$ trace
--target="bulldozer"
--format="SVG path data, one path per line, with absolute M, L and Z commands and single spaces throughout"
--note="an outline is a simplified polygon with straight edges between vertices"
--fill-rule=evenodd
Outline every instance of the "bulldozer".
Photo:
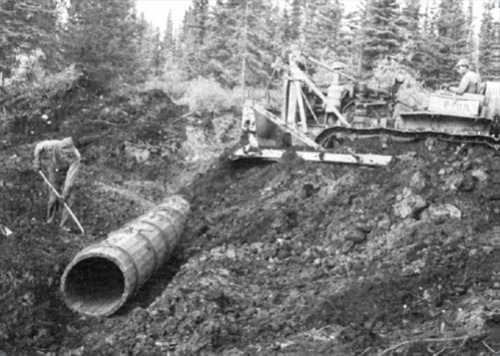
M 267 160 L 279 160 L 287 150 L 293 149 L 296 154 L 306 160 L 324 162 L 348 163 L 367 165 L 387 165 L 393 157 L 387 154 L 375 154 L 362 149 L 364 140 L 379 139 L 381 148 L 385 148 L 393 141 L 412 141 L 419 140 L 451 142 L 461 146 L 470 145 L 484 145 L 497 151 L 500 149 L 500 73 L 481 83 L 478 93 L 459 95 L 441 90 L 430 92 L 407 85 L 408 76 L 403 73 L 396 73 L 391 83 L 383 87 L 374 83 L 360 81 L 342 72 L 342 65 L 336 64 L 330 66 L 311 56 L 295 51 L 289 54 L 287 74 L 283 86 L 283 101 L 279 112 L 265 104 L 247 100 L 244 105 L 242 123 L 242 145 L 232 154 L 231 159 L 257 158 Z M 315 82 L 307 73 L 304 64 L 307 60 L 331 73 L 329 85 L 325 87 Z M 500 45 L 493 51 L 496 63 L 500 66 Z M 496 34 L 500 43 L 500 22 L 496 22 Z M 357 142 L 354 148 L 349 146 L 350 142 Z

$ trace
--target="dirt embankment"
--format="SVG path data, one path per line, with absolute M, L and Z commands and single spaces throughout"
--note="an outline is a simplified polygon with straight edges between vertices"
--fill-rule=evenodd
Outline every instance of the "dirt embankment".
M 209 145 L 221 144 L 221 132 L 234 130 L 233 118 L 215 124 L 215 131 L 204 133 L 185 123 L 181 127 L 192 134 L 179 136 L 176 153 L 182 158 L 177 162 L 172 154 L 161 156 L 161 138 L 147 146 L 141 136 L 137 125 L 116 131 L 109 140 L 97 141 L 83 149 L 87 160 L 83 169 L 76 212 L 84 223 L 88 234 L 65 233 L 44 224 L 44 184 L 29 168 L 32 144 L 12 145 L 2 161 L 2 222 L 15 231 L 15 236 L 1 239 L 2 322 L 0 332 L 3 350 L 11 354 L 111 355 L 202 354 L 246 355 L 265 354 L 357 354 L 372 355 L 421 354 L 426 355 L 489 354 L 500 349 L 495 314 L 499 252 L 492 195 L 498 159 L 482 147 L 474 147 L 466 154 L 456 154 L 456 147 L 447 144 L 395 143 L 383 152 L 376 141 L 361 143 L 377 152 L 399 155 L 389 166 L 383 168 L 307 163 L 290 154 L 281 162 L 272 164 L 230 163 L 225 153 L 215 161 L 207 154 Z M 146 210 L 152 204 L 173 192 L 180 192 L 190 201 L 192 210 L 183 240 L 172 258 L 117 315 L 106 319 L 83 318 L 66 310 L 58 294 L 60 274 L 74 253 Z M 170 114 L 165 121 L 156 121 L 159 112 L 153 112 L 150 123 L 168 130 L 166 123 L 181 116 Z

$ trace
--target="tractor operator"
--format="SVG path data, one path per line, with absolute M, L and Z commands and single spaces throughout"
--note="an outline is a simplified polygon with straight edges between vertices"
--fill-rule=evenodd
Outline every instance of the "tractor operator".
M 334 125 L 337 115 L 335 114 L 341 110 L 342 100 L 345 94 L 344 87 L 341 76 L 342 72 L 346 67 L 344 63 L 340 62 L 334 62 L 331 68 L 333 71 L 332 76 L 332 80 L 329 86 L 327 91 L 326 102 L 324 103 L 325 115 L 325 124 Z
M 469 63 L 467 59 L 460 59 L 455 67 L 458 73 L 462 75 L 462 78 L 458 87 L 449 87 L 448 85 L 448 90 L 454 93 L 459 94 L 469 93 L 474 94 L 478 94 L 481 86 L 480 83 L 481 82 L 480 77 L 478 74 L 469 69 Z
M 43 152 L 48 159 L 47 169 L 48 171 L 48 180 L 56 190 L 59 190 L 64 180 L 63 190 L 61 196 L 62 200 L 61 204 L 67 203 L 70 207 L 75 199 L 74 188 L 76 177 L 80 167 L 81 155 L 75 146 L 71 137 L 68 137 L 61 140 L 48 140 L 40 142 L 35 146 L 34 157 L 34 168 L 37 172 L 41 170 L 41 159 Z M 49 187 L 49 195 L 47 217 L 47 223 L 52 223 L 59 208 L 60 204 L 57 194 Z M 69 215 L 67 209 L 63 209 L 60 224 L 62 229 Z

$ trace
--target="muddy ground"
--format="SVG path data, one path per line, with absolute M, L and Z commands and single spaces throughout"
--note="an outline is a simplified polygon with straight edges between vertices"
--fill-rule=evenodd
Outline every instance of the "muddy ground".
M 82 236 L 74 225 L 69 233 L 45 223 L 46 186 L 39 176 L 31 170 L 33 144 L 39 139 L 75 133 L 74 125 L 60 126 L 58 132 L 39 130 L 26 137 L 27 129 L 3 142 L 1 169 L 2 222 L 15 233 L 0 240 L 1 262 L 0 349 L 9 355 L 263 355 L 446 355 L 469 354 L 492 355 L 499 352 L 500 232 L 498 215 L 499 160 L 494 150 L 477 146 L 460 150 L 456 144 L 425 142 L 391 143 L 387 149 L 376 138 L 353 144 L 360 150 L 395 156 L 386 168 L 304 162 L 290 151 L 280 163 L 230 162 L 229 153 L 239 137 L 238 114 L 226 113 L 207 125 L 206 118 L 186 118 L 183 111 L 158 92 L 134 95 L 134 100 L 101 99 L 81 107 L 103 128 L 79 135 L 84 163 L 80 177 L 75 212 L 87 231 Z M 73 313 L 63 304 L 59 290 L 62 271 L 80 249 L 105 238 L 108 234 L 172 194 L 181 194 L 192 204 L 187 227 L 172 257 L 116 315 L 108 318 L 88 318 Z M 107 136 L 91 138 L 94 132 L 108 132 Z

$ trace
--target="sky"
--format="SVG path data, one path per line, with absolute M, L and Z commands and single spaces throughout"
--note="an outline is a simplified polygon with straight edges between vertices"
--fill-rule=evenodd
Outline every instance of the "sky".
M 156 27 L 160 28 L 161 31 L 164 31 L 166 27 L 167 18 L 170 11 L 172 11 L 172 20 L 175 28 L 179 27 L 183 20 L 185 11 L 191 6 L 193 0 L 136 0 L 138 13 L 144 13 L 146 20 L 151 23 Z
M 144 13 L 146 20 L 151 23 L 156 27 L 160 28 L 161 32 L 165 30 L 167 18 L 169 11 L 172 11 L 172 19 L 174 24 L 174 28 L 178 29 L 183 20 L 185 11 L 192 5 L 192 0 L 136 0 L 138 13 Z M 357 5 L 361 0 L 341 0 L 347 9 L 355 10 Z M 271 0 L 276 2 L 285 1 L 283 0 Z M 211 4 L 214 0 L 210 0 Z
M 192 4 L 192 0 L 136 0 L 137 4 L 138 13 L 144 13 L 146 20 L 151 23 L 156 27 L 160 28 L 161 32 L 165 30 L 167 18 L 170 10 L 172 13 L 172 18 L 174 26 L 174 29 L 178 29 L 182 22 L 185 12 Z M 476 21 L 480 21 L 482 14 L 482 4 L 487 0 L 473 0 L 474 6 L 474 16 Z M 341 0 L 346 10 L 350 11 L 355 10 L 360 2 L 360 0 Z M 468 0 L 460 0 L 467 4 Z M 272 0 L 275 1 L 285 1 L 283 0 Z M 421 2 L 423 3 L 427 2 L 425 0 Z M 214 0 L 210 0 L 211 4 Z

